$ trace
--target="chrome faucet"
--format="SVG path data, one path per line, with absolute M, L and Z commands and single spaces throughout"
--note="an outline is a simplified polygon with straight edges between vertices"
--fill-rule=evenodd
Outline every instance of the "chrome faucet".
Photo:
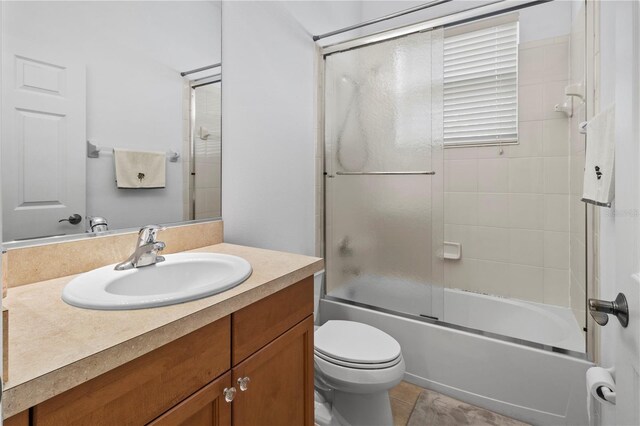
M 127 260 L 115 266 L 115 270 L 119 271 L 148 266 L 164 261 L 165 257 L 157 255 L 165 248 L 165 243 L 161 241 L 156 240 L 157 232 L 166 229 L 158 225 L 148 225 L 141 228 L 138 235 L 138 239 L 135 251 Z

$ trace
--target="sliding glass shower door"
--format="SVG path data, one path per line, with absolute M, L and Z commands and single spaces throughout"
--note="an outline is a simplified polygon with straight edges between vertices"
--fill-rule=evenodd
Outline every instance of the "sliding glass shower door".
M 442 66 L 442 30 L 432 30 L 329 55 L 325 59 L 326 238 L 327 296 L 380 308 L 418 315 L 442 318 L 443 286 L 442 250 L 443 244 Z

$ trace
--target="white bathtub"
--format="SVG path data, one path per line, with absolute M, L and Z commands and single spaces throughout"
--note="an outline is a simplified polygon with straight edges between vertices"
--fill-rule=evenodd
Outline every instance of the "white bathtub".
M 444 322 L 546 345 L 582 353 L 585 352 L 585 337 L 570 308 L 523 301 L 449 289 L 444 289 Z
M 587 425 L 585 373 L 592 363 L 578 357 L 490 336 L 436 323 L 378 311 L 334 300 L 322 299 L 319 304 L 319 323 L 334 319 L 354 320 L 372 325 L 392 335 L 401 345 L 407 368 L 405 379 L 418 385 L 446 394 L 463 401 L 533 424 L 548 425 Z M 444 321 L 464 327 L 582 352 L 584 348 L 582 333 L 569 309 L 446 289 L 444 295 Z M 364 288 L 358 286 L 349 288 L 344 295 L 355 296 Z
M 413 281 L 363 275 L 355 278 L 348 284 L 331 291 L 328 295 L 335 298 L 356 301 L 361 304 L 384 308 L 396 312 L 425 316 L 433 316 L 444 322 L 482 331 L 581 353 L 585 353 L 585 336 L 570 308 L 487 295 L 453 289 L 434 287 Z

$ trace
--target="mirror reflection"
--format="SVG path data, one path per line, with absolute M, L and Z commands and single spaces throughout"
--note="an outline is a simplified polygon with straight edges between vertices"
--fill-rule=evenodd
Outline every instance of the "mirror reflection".
M 2 51 L 2 216 L 3 241 L 10 241 L 138 227 L 149 223 L 169 223 L 221 216 L 220 190 L 221 154 L 221 10 L 219 1 L 131 2 L 56 1 L 40 2 L 3 2 Z

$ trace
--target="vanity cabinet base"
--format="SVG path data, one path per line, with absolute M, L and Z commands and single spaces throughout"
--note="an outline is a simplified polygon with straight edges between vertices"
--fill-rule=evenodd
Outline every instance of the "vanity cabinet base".
M 313 276 L 303 280 L 170 343 L 5 420 L 8 426 L 138 425 L 169 426 L 231 426 L 300 425 L 313 426 L 314 391 L 313 336 Z

